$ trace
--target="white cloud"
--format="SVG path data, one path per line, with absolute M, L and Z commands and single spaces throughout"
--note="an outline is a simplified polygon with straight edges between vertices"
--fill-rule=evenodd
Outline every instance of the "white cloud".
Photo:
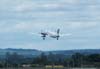
M 29 29 L 32 25 L 31 25 L 27 23 L 19 23 L 15 24 L 14 28 L 17 29 L 21 30 L 25 30 Z
M 15 10 L 18 11 L 26 11 L 31 9 L 31 6 L 27 5 L 29 6 L 25 5 L 19 5 L 21 6 L 17 6 Z
M 94 5 L 94 0 L 7 0 L 3 0 L 1 1 L 0 2 L 0 16 L 1 14 L 0 21 L 0 38 L 2 38 L 1 41 L 0 45 L 6 45 L 2 47 L 11 47 L 15 46 L 17 48 L 21 48 L 19 47 L 26 48 L 31 48 L 40 49 L 46 50 L 52 47 L 52 49 L 64 49 L 65 47 L 65 45 L 67 45 L 73 48 L 77 48 L 76 47 L 72 47 L 75 45 L 81 48 L 83 48 L 79 45 L 83 44 L 90 45 L 90 49 L 91 47 L 93 42 L 96 42 L 93 44 L 99 44 L 99 38 L 98 38 L 100 34 L 99 32 L 100 26 L 99 22 L 100 16 L 99 11 L 100 6 L 95 3 Z M 56 31 L 57 28 L 61 28 L 61 33 L 72 33 L 73 35 L 74 36 L 63 38 L 62 36 L 61 40 L 57 41 L 52 39 L 49 41 L 47 37 L 47 41 L 43 42 L 41 37 L 37 37 L 25 34 L 27 33 L 34 32 L 32 33 L 37 33 L 41 31 L 41 29 L 46 30 Z M 81 5 L 80 1 L 83 3 Z M 61 46 L 63 43 L 63 47 Z M 89 40 L 94 39 L 91 41 Z M 2 35 L 4 34 L 5 36 Z M 40 40 L 40 43 L 37 42 L 39 42 Z M 3 38 L 3 42 L 2 40 Z M 73 34 L 74 33 L 76 34 Z M 52 42 L 53 41 L 55 42 Z M 41 48 L 40 47 L 41 45 Z
M 66 3 L 73 4 L 77 4 L 81 1 L 79 0 L 61 0 L 64 1 Z
M 40 3 L 36 2 L 28 1 L 30 2 L 23 2 L 21 5 L 21 3 L 16 6 L 15 5 L 15 10 L 18 11 L 29 11 L 41 9 L 56 9 L 65 7 L 67 5 L 74 4 L 78 4 L 79 2 L 79 0 L 59 0 L 61 1 L 52 2 L 54 1 L 50 2 L 45 2 L 47 1 L 39 2 Z
M 48 17 L 48 19 L 52 18 L 50 19 L 55 18 L 63 18 L 61 17 L 65 16 L 65 12 L 61 11 L 56 11 L 58 12 L 33 12 L 35 13 L 30 15 L 34 18 L 35 17 L 41 20 L 41 19 L 46 20 Z
M 84 22 L 86 23 L 82 22 L 72 22 L 74 23 L 69 23 L 68 26 L 69 28 L 78 29 L 82 29 L 83 27 L 83 29 L 96 27 L 98 24 L 97 22 Z
M 44 23 L 40 22 L 42 23 L 27 22 L 18 22 L 20 23 L 12 24 L 14 25 L 3 27 L 8 23 L 2 24 L 0 24 L 4 26 L 0 28 L 0 29 L 4 29 L 2 30 L 0 30 L 0 32 L 33 32 L 31 31 L 35 32 L 39 31 L 38 32 L 43 29 L 44 30 L 54 30 L 58 28 L 61 28 L 62 30 L 67 29 L 65 30 L 70 29 L 70 31 L 73 30 L 79 30 L 83 29 L 81 30 L 88 29 L 97 28 L 95 27 L 99 25 L 99 23 L 93 22 L 85 22 L 87 23 L 80 22 L 76 22 L 62 23 Z
M 50 4 L 44 4 L 40 6 L 44 8 L 50 8 L 48 9 L 52 8 L 50 9 L 55 8 L 59 8 L 63 6 L 63 4 L 58 4 L 54 3 L 56 4 L 52 4 L 48 3 Z
M 16 6 L 15 7 L 16 12 L 17 11 L 21 11 L 19 12 L 24 11 L 29 11 L 41 9 L 54 9 L 58 8 L 63 7 L 63 4 L 53 3 L 23 3 L 23 4 Z

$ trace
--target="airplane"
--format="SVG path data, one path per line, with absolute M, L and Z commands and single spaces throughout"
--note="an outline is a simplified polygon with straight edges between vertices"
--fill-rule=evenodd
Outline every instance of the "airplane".
M 60 34 L 60 29 L 56 29 L 58 30 L 55 32 L 49 32 L 51 31 L 47 32 L 43 32 L 39 33 L 43 36 L 40 36 L 44 38 L 42 39 L 45 40 L 46 36 L 48 36 L 52 38 L 57 38 L 55 39 L 59 40 L 59 37 L 64 36 L 68 36 L 72 34 Z
M 60 28 L 59 30 L 58 28 L 57 33 L 51 32 L 43 32 L 39 33 L 43 36 L 40 36 L 44 38 L 42 39 L 45 40 L 46 36 L 50 36 L 52 38 L 56 38 L 58 40 L 60 36 L 59 37 Z
M 58 39 L 62 36 L 68 36 L 72 34 L 60 34 L 60 29 L 56 29 L 58 30 L 56 32 L 46 31 L 41 31 L 41 33 L 39 33 L 43 39 L 44 41 L 47 36 L 48 36 L 52 38 L 54 38 L 58 40 L 60 40 Z M 34 34 L 33 32 L 32 34 Z

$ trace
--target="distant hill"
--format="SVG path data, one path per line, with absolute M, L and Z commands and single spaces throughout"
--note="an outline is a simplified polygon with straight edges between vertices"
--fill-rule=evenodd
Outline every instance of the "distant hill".
M 37 56 L 41 54 L 43 52 L 48 55 L 50 52 L 54 54 L 58 54 L 67 55 L 67 56 L 71 55 L 75 53 L 88 54 L 100 54 L 100 49 L 87 49 L 73 50 L 65 50 L 51 51 L 42 51 L 34 49 L 15 49 L 10 48 L 6 49 L 0 49 L 0 56 L 6 56 L 4 55 L 8 52 L 13 53 L 15 52 L 24 56 L 28 57 L 32 57 Z
M 77 53 L 86 54 L 84 55 L 93 54 L 100 54 L 100 49 L 81 49 L 77 50 L 65 50 L 53 51 L 47 51 L 52 53 L 55 54 L 60 54 L 67 55 L 71 55 Z
M 38 56 L 39 55 L 43 52 L 38 50 L 32 49 L 16 49 L 8 48 L 6 49 L 0 49 L 0 54 L 1 56 L 5 56 L 7 52 L 12 53 L 16 52 L 17 53 L 26 57 Z

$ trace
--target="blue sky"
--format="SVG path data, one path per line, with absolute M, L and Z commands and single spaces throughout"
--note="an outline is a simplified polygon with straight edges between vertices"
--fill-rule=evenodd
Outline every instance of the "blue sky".
M 100 18 L 100 0 L 0 0 L 0 48 L 20 48 L 29 49 L 48 50 L 62 50 L 79 49 L 96 49 L 100 48 L 100 22 L 99 24 Z M 61 29 L 61 33 L 65 33 L 63 34 L 69 33 L 73 35 L 65 37 L 60 37 L 60 40 L 53 39 L 48 37 L 44 42 L 42 39 L 42 38 L 36 35 L 33 35 L 31 34 L 32 32 L 37 34 L 42 30 L 47 30 L 54 31 L 59 28 Z

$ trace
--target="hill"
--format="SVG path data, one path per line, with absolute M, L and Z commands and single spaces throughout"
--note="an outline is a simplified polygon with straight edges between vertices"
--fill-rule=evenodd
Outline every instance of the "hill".
M 42 51 L 37 50 L 33 49 L 16 49 L 8 48 L 6 49 L 0 49 L 0 54 L 3 58 L 5 56 L 7 52 L 12 53 L 16 52 L 17 53 L 20 55 L 22 55 L 26 57 L 29 57 L 36 56 L 40 55 Z
M 77 53 L 86 54 L 84 55 L 93 54 L 100 54 L 100 49 L 80 49 L 76 50 L 65 50 L 53 51 L 47 51 L 52 53 L 55 54 L 60 54 L 67 55 L 71 55 Z
M 48 55 L 50 52 L 54 54 L 60 54 L 64 55 L 69 56 L 75 53 L 88 54 L 100 54 L 100 49 L 87 49 L 73 50 L 64 50 L 50 51 L 42 51 L 34 49 L 15 49 L 10 48 L 6 49 L 0 49 L 0 54 L 1 56 L 5 56 L 5 55 L 7 52 L 12 53 L 16 52 L 17 53 L 24 56 L 29 57 L 33 57 L 38 56 L 42 53 L 44 52 L 44 53 Z

